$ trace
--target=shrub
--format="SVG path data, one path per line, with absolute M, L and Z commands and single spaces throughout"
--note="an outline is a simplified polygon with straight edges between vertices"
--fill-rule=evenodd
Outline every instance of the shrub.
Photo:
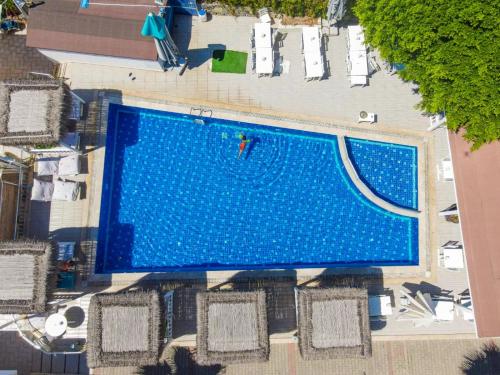
M 325 16 L 327 11 L 328 1 L 326 0 L 219 0 L 216 2 L 232 7 L 250 7 L 255 13 L 259 8 L 266 7 L 271 8 L 273 12 L 294 17 L 318 17 Z

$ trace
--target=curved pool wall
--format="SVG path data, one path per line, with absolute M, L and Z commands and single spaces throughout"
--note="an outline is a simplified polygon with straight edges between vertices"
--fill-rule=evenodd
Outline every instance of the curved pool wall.
M 336 136 L 209 118 L 201 122 L 193 116 L 111 104 L 109 111 L 96 269 L 96 273 L 172 271 L 202 271 L 217 270 L 416 265 L 418 261 L 418 220 L 386 211 L 365 198 L 350 180 L 341 161 Z M 241 159 L 237 158 L 241 131 L 250 140 Z
M 417 148 L 413 146 L 401 145 L 355 138 L 345 137 L 346 146 L 348 151 L 349 157 L 359 177 L 372 192 L 379 197 L 395 205 L 416 210 L 418 209 L 418 155 Z

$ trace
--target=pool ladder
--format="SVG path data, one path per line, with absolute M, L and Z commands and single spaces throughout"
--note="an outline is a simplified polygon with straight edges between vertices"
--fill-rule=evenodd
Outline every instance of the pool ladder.
M 192 115 L 202 117 L 212 117 L 213 112 L 209 109 L 191 107 L 190 111 L 190 115 Z M 199 125 L 204 125 L 205 123 L 203 119 L 202 118 L 196 119 L 194 119 L 194 123 L 198 124 Z

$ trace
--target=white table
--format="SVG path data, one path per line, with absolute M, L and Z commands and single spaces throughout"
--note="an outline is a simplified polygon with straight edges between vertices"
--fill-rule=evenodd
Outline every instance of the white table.
M 321 53 L 318 51 L 313 52 L 309 51 L 304 53 L 304 57 L 306 73 L 306 78 L 311 79 L 318 79 L 324 77 L 324 65 Z
M 443 159 L 441 162 L 442 177 L 445 181 L 446 180 L 450 181 L 454 179 L 454 175 L 452 161 L 448 159 Z
M 435 318 L 436 320 L 445 321 L 450 321 L 454 320 L 454 302 L 452 301 L 438 300 L 432 300 L 433 307 L 435 314 Z
M 269 23 L 256 23 L 255 25 L 254 23 L 255 39 L 255 45 L 256 49 L 263 48 L 270 48 L 272 47 L 272 43 L 271 26 Z
M 314 52 L 312 53 L 320 52 L 321 48 L 321 38 L 320 31 L 318 27 L 302 27 L 302 33 L 303 47 L 304 53 L 309 52 Z
M 369 296 L 368 305 L 369 303 L 369 316 L 383 316 L 392 315 L 393 313 L 391 302 L 391 299 L 389 295 L 382 295 L 380 296 Z
M 266 48 L 256 48 L 256 74 L 264 74 L 268 75 L 273 73 L 274 64 L 273 61 L 273 51 L 271 47 Z
M 45 324 L 45 330 L 48 335 L 54 337 L 58 337 L 64 334 L 67 328 L 67 320 L 64 315 L 57 313 L 51 315 L 46 319 Z
M 366 47 L 364 43 L 365 41 L 364 34 L 362 29 L 361 26 L 357 25 L 352 25 L 354 26 L 348 26 L 348 34 L 349 50 L 352 51 L 366 51 Z
M 462 269 L 464 268 L 464 264 L 463 249 L 459 248 L 443 248 L 443 260 L 444 266 L 445 268 Z

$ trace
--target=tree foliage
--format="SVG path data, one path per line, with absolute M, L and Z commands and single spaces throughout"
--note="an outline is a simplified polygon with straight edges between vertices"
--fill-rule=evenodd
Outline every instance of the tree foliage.
M 422 100 L 419 107 L 429 113 L 446 112 L 448 128 L 457 132 L 460 128 L 465 128 L 465 138 L 472 143 L 474 150 L 485 143 L 500 139 L 500 121 L 499 117 L 500 105 L 500 1 L 475 0 L 358 0 L 353 10 L 364 28 L 367 42 L 379 50 L 383 58 L 391 62 L 402 63 L 406 67 L 399 73 L 403 79 L 413 81 L 418 84 Z

